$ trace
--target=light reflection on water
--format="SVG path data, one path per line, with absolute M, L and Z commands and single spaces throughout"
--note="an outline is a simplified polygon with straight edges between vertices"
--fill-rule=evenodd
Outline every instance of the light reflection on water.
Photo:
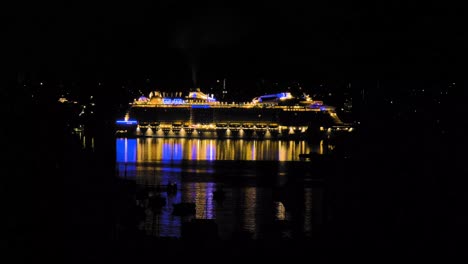
M 159 211 L 145 210 L 145 218 L 139 226 L 149 235 L 168 237 L 181 237 L 181 224 L 193 218 L 202 219 L 214 219 L 218 225 L 218 233 L 221 238 L 229 238 L 238 232 L 246 233 L 253 238 L 260 238 L 275 231 L 275 221 L 293 223 L 289 230 L 280 230 L 280 236 L 290 236 L 293 229 L 300 234 L 310 235 L 313 230 L 313 224 L 321 221 L 314 218 L 321 217 L 321 197 L 324 193 L 315 187 L 297 186 L 287 189 L 288 177 L 311 173 L 296 168 L 304 161 L 299 161 L 299 154 L 314 152 L 321 154 L 327 149 L 322 142 L 312 145 L 304 141 L 277 141 L 192 139 L 176 138 L 148 138 L 136 139 L 118 138 L 116 142 L 117 173 L 121 179 L 135 180 L 138 186 L 158 186 L 176 183 L 178 188 L 177 193 L 160 192 L 167 202 Z M 186 216 L 176 216 L 172 214 L 173 204 L 182 202 L 195 203 L 196 215 Z M 221 187 L 225 192 L 225 199 L 217 202 L 213 196 L 213 192 Z M 280 195 L 274 195 L 279 190 Z
M 147 138 L 131 139 L 121 138 L 117 140 L 117 160 L 120 162 L 139 162 L 170 161 L 175 163 L 184 160 L 244 160 L 299 161 L 299 154 L 314 152 L 320 154 L 327 153 L 323 146 L 323 142 L 315 145 L 311 145 L 305 141 L 242 140 L 242 139 L 237 140 L 227 139 L 222 140 L 206 139 L 162 138 Z

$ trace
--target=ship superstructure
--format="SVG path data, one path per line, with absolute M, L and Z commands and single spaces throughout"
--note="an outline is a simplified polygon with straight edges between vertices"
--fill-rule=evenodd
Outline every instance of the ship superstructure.
M 124 119 L 117 121 L 117 133 L 129 136 L 166 137 L 235 137 L 262 138 L 266 137 L 277 138 L 293 137 L 312 135 L 338 130 L 348 130 L 352 129 L 341 121 L 336 114 L 334 107 L 325 105 L 320 101 L 315 101 L 307 96 L 295 97 L 288 92 L 264 95 L 255 98 L 250 102 L 239 102 L 235 103 L 219 102 L 211 95 L 206 94 L 197 89 L 184 97 L 179 93 L 168 94 L 155 91 L 150 93 L 148 97 L 143 96 L 133 101 Z

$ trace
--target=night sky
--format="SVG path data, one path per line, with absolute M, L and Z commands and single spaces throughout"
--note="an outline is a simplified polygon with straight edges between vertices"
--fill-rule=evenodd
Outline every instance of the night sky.
M 75 3 L 20 5 L 11 8 L 12 12 L 5 12 L 7 16 L 13 16 L 6 28 L 15 49 L 19 50 L 13 61 L 20 71 L 47 74 L 60 78 L 109 78 L 134 79 L 150 77 L 158 80 L 163 84 L 185 85 L 191 83 L 193 66 L 197 72 L 197 79 L 213 79 L 225 77 L 235 79 L 275 78 L 296 79 L 310 79 L 365 78 L 425 75 L 429 72 L 444 75 L 452 73 L 460 59 L 459 53 L 462 45 L 461 14 L 460 9 L 427 2 L 425 6 L 408 4 L 404 1 L 386 1 L 382 3 L 361 5 L 334 1 L 295 4 L 289 1 L 285 3 L 249 4 L 227 7 L 216 6 L 203 3 L 190 3 L 168 1 L 164 3 L 121 3 L 84 5 L 80 2 Z

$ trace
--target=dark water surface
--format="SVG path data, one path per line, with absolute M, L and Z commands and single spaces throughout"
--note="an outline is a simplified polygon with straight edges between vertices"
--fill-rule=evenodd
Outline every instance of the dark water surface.
M 116 143 L 116 164 L 118 178 L 136 182 L 137 190 L 148 190 L 150 196 L 159 195 L 167 200 L 166 204 L 159 209 L 150 208 L 145 202 L 138 202 L 144 215 L 137 224 L 139 229 L 148 235 L 160 237 L 181 237 L 181 225 L 193 219 L 214 219 L 218 227 L 219 238 L 226 239 L 241 235 L 256 239 L 274 235 L 283 238 L 310 237 L 323 221 L 323 189 L 321 183 L 323 179 L 322 170 L 315 168 L 310 161 L 301 160 L 298 154 L 311 153 L 326 155 L 332 152 L 333 147 L 321 141 L 314 144 L 306 141 L 240 140 L 183 139 L 151 138 L 117 138 Z M 182 202 L 195 203 L 196 213 L 183 216 L 173 215 L 173 205 Z M 177 192 L 168 192 L 163 188 L 169 184 L 177 184 Z M 217 190 L 223 190 L 225 195 L 223 199 L 215 199 L 213 193 Z

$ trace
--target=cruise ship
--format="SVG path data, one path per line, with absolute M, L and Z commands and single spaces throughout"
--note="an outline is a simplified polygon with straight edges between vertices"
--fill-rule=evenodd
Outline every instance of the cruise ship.
M 326 105 L 321 101 L 312 100 L 309 96 L 296 97 L 287 92 L 259 96 L 254 98 L 249 102 L 234 102 L 230 103 L 217 101 L 212 95 L 206 94 L 197 89 L 184 97 L 181 92 L 168 94 L 157 91 L 150 92 L 149 96 L 143 96 L 135 100 L 130 106 L 124 118 L 116 121 L 116 134 L 120 136 L 135 137 L 193 137 L 216 138 L 303 138 L 313 136 L 325 136 L 336 131 L 351 131 L 352 127 L 343 123 L 336 114 L 334 107 Z

